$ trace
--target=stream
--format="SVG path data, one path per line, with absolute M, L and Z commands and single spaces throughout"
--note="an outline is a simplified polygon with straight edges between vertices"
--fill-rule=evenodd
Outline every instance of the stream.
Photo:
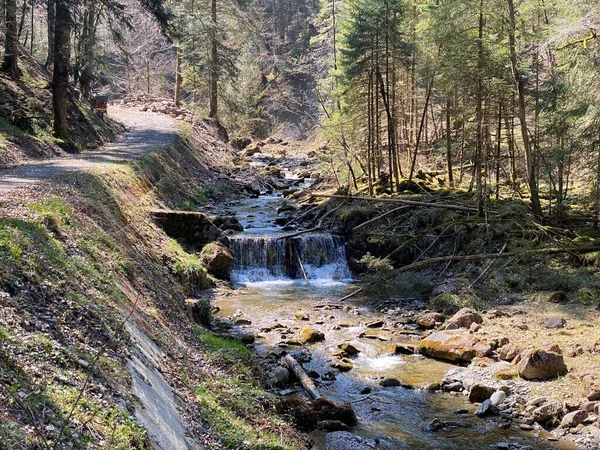
M 242 316 L 251 320 L 251 324 L 240 327 L 257 334 L 256 349 L 261 356 L 287 351 L 301 361 L 305 371 L 311 372 L 322 395 L 338 403 L 350 402 L 357 413 L 359 425 L 351 429 L 352 433 L 375 442 L 386 442 L 385 448 L 402 449 L 473 449 L 492 448 L 575 449 L 572 444 L 548 440 L 549 433 L 524 431 L 514 425 L 504 429 L 500 427 L 500 417 L 479 419 L 472 414 L 476 407 L 462 395 L 443 394 L 402 387 L 380 387 L 379 382 L 382 378 L 393 377 L 413 387 L 440 382 L 452 365 L 415 355 L 395 355 L 390 346 L 397 343 L 418 343 L 418 337 L 413 325 L 402 323 L 402 310 L 393 315 L 380 313 L 368 307 L 369 299 L 356 297 L 343 303 L 338 300 L 357 288 L 346 262 L 343 240 L 325 233 L 304 234 L 294 239 L 277 239 L 290 233 L 275 224 L 278 208 L 285 204 L 282 195 L 275 193 L 231 203 L 227 207 L 243 224 L 245 231 L 229 236 L 236 261 L 232 275 L 235 289 L 219 296 L 213 304 L 219 308 L 218 316 L 229 319 Z M 330 366 L 341 343 L 351 343 L 361 352 L 351 360 L 353 368 L 348 372 L 339 372 Z M 311 327 L 326 334 L 324 341 L 300 347 L 288 343 L 300 328 Z M 428 425 L 435 419 L 456 424 L 438 431 L 428 431 Z M 315 449 L 326 450 L 325 432 L 314 432 Z M 383 327 L 375 328 L 366 327 L 372 321 L 384 321 Z M 309 320 L 298 320 L 297 312 L 306 314 Z M 302 394 L 299 387 L 296 392 L 284 391 L 288 395 Z

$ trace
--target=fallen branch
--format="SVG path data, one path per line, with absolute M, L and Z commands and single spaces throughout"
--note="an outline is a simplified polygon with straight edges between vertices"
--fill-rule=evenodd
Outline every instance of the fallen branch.
M 303 368 L 300 365 L 292 356 L 288 354 L 282 359 L 287 366 L 294 374 L 299 381 L 310 396 L 312 400 L 316 400 L 322 397 L 311 378 L 307 375 Z
M 279 237 L 276 240 L 290 239 L 298 236 L 313 232 L 319 231 L 322 229 L 319 227 L 315 227 L 313 228 L 295 233 L 292 234 Z
M 392 198 L 381 198 L 358 196 L 332 195 L 324 194 L 311 194 L 312 197 L 317 198 L 328 198 L 350 200 L 369 201 L 387 203 L 398 203 L 412 206 L 433 208 L 478 213 L 478 209 L 459 205 L 448 204 L 434 203 L 421 202 Z
M 341 302 L 342 302 L 351 298 L 363 292 L 363 288 L 361 288 L 344 297 L 339 300 Z
M 398 211 L 408 209 L 411 207 L 409 206 L 400 206 L 402 207 L 395 208 L 374 218 L 362 223 L 358 225 L 352 229 L 353 232 L 358 230 L 364 227 L 365 226 L 375 222 L 388 216 Z

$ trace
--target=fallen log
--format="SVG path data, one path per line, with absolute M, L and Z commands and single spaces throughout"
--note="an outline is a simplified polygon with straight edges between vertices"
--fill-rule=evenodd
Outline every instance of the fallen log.
M 363 292 L 363 288 L 359 288 L 359 289 L 344 297 L 338 300 L 341 302 L 349 299 Z
M 600 251 L 600 246 L 581 248 L 547 248 L 543 249 L 527 250 L 519 252 L 483 254 L 467 255 L 456 255 L 431 258 L 413 263 L 394 270 L 394 274 L 400 273 L 414 269 L 419 269 L 423 267 L 441 262 L 456 261 L 478 261 L 490 259 L 518 257 L 523 256 L 527 256 L 546 255 L 566 253 L 577 254 L 582 254 Z
M 312 194 L 311 197 L 318 198 L 327 198 L 349 200 L 369 201 L 387 203 L 398 203 L 412 206 L 433 208 L 478 213 L 478 209 L 465 206 L 449 204 L 421 202 L 392 198 L 379 198 L 359 196 L 332 195 L 324 194 Z
M 316 400 L 322 397 L 311 378 L 307 375 L 303 368 L 300 365 L 292 356 L 288 354 L 282 359 L 287 366 L 294 374 L 299 381 L 310 396 L 312 400 Z

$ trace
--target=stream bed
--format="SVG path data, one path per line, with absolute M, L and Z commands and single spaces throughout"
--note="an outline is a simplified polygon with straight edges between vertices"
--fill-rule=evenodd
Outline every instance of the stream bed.
M 339 299 L 357 289 L 347 265 L 343 243 L 339 238 L 323 233 L 309 233 L 288 240 L 279 238 L 294 232 L 275 225 L 279 208 L 285 204 L 282 197 L 275 193 L 232 203 L 228 207 L 242 223 L 246 231 L 230 236 L 236 260 L 232 277 L 235 289 L 223 293 L 213 302 L 219 309 L 218 317 L 230 319 L 242 316 L 252 322 L 238 327 L 256 334 L 256 350 L 261 356 L 287 351 L 301 361 L 305 370 L 312 374 L 322 395 L 338 403 L 352 403 L 360 423 L 350 431 L 372 442 L 381 442 L 382 448 L 403 449 L 474 449 L 494 448 L 517 449 L 576 449 L 572 443 L 556 441 L 544 431 L 525 431 L 516 426 L 501 422 L 499 417 L 480 419 L 472 415 L 476 407 L 462 394 L 437 393 L 419 389 L 423 385 L 440 382 L 453 365 L 416 355 L 399 355 L 392 352 L 392 344 L 403 343 L 416 344 L 419 338 L 415 329 L 402 320 L 402 310 L 386 315 L 369 307 L 372 299 L 355 297 L 340 304 Z M 331 368 L 341 343 L 350 343 L 361 352 L 351 358 L 352 369 L 346 373 Z M 299 330 L 308 326 L 325 334 L 323 341 L 303 346 L 290 344 Z M 417 389 L 402 387 L 383 387 L 379 384 L 382 378 L 394 378 Z M 326 450 L 326 432 L 314 432 L 315 449 Z M 455 425 L 431 432 L 429 424 L 435 419 Z M 283 391 L 287 395 L 302 395 L 302 388 Z M 373 322 L 384 322 L 374 328 Z

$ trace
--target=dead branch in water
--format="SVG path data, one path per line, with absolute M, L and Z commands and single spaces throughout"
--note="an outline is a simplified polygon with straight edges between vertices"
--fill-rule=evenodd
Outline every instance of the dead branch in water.
M 288 354 L 282 359 L 287 366 L 294 374 L 299 381 L 310 396 L 312 400 L 316 400 L 322 397 L 311 378 L 307 375 L 303 368 L 300 365 L 292 356 Z

